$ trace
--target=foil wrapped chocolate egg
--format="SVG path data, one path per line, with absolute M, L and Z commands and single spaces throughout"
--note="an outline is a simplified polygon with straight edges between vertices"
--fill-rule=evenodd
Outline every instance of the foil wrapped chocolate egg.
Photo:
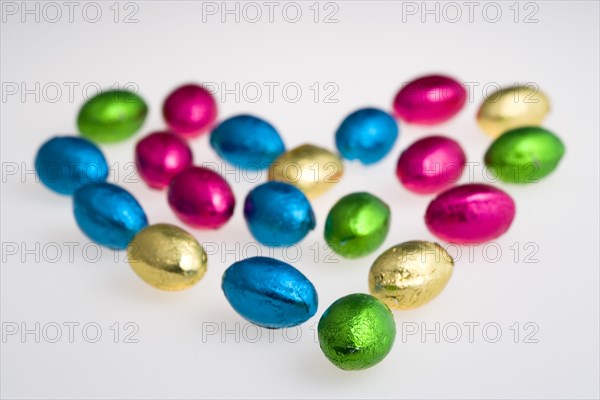
M 514 183 L 529 183 L 536 182 L 553 172 L 558 165 L 565 152 L 565 148 L 562 142 L 555 134 L 541 127 L 522 127 L 505 132 L 494 141 L 487 151 L 484 158 L 487 168 L 503 181 Z
M 140 129 L 144 122 L 148 111 L 148 107 L 142 98 L 133 92 L 126 90 L 111 90 L 102 92 L 85 102 L 78 114 L 77 123 L 81 135 L 94 141 L 99 142 L 117 142 L 128 138 Z
M 454 265 L 454 260 L 445 249 L 436 243 L 424 241 L 408 241 L 392 247 L 381 254 L 374 262 L 369 273 L 369 287 L 371 294 L 378 298 L 391 308 L 404 310 L 419 307 L 433 300 L 444 289 L 452 274 Z
M 320 319 L 318 326 L 318 336 L 320 347 L 326 357 L 336 366 L 344 370 L 362 370 L 373 366 L 383 360 L 391 350 L 395 339 L 396 329 L 394 318 L 389 308 L 375 297 L 367 294 L 358 293 L 343 297 L 334 302 L 324 313 Z
M 290 246 L 302 240 L 316 225 L 315 216 L 310 203 L 304 194 L 298 188 L 283 182 L 271 181 L 260 185 L 250 191 L 246 198 L 244 206 L 244 216 L 251 233 L 260 243 L 270 246 Z
M 257 325 L 268 328 L 282 328 L 296 326 L 306 321 L 316 313 L 318 302 L 317 293 L 312 283 L 298 270 L 285 262 L 266 257 L 252 257 L 232 264 L 225 272 L 222 279 L 222 289 L 231 306 L 245 319 Z
M 477 121 L 482 130 L 492 137 L 495 138 L 506 131 L 521 127 L 541 125 L 550 109 L 550 103 L 548 97 L 536 87 L 531 85 L 515 85 L 508 87 L 502 88 L 492 93 L 484 100 L 477 113 Z
M 162 189 L 166 187 L 174 176 L 191 166 L 193 161 L 192 151 L 185 140 L 178 136 L 169 132 L 154 132 L 143 138 L 137 143 L 135 151 L 135 161 L 138 172 L 144 181 L 151 187 L 157 189 Z
M 424 125 L 434 125 L 445 121 L 456 115 L 463 107 L 467 99 L 467 94 L 463 85 L 453 78 L 441 75 L 427 75 L 414 80 L 408 83 L 401 88 L 394 99 L 393 106 L 396 115 L 406 122 Z
M 138 232 L 129 244 L 127 251 L 128 261 L 132 269 L 143 281 L 156 288 L 172 291 L 186 289 L 196 284 L 204 275 L 207 269 L 207 257 L 203 248 L 191 234 L 173 225 L 167 224 L 155 224 L 146 227 Z
M 135 198 L 125 190 L 115 185 L 107 183 L 92 183 L 82 187 L 75 192 L 73 199 L 73 208 L 76 221 L 81 230 L 91 239 L 101 245 L 115 249 L 125 249 L 136 234 L 148 224 L 146 216 L 142 208 Z
M 305 144 L 285 152 L 272 162 L 269 168 L 269 180 L 280 181 L 288 183 L 300 189 L 307 197 L 311 199 L 316 197 L 333 187 L 339 181 L 343 174 L 343 167 L 342 160 L 335 154 L 323 148 L 309 144 Z
M 492 240 L 504 234 L 509 228 L 514 218 L 516 210 L 515 203 L 509 195 L 501 190 L 492 186 L 484 184 L 465 184 L 450 189 L 440 194 L 429 204 L 425 216 L 425 222 L 429 230 L 439 238 L 445 241 L 462 244 L 471 243 L 478 244 Z
M 222 122 L 211 132 L 210 143 L 219 156 L 229 163 L 241 169 L 254 170 L 261 170 L 266 168 L 285 151 L 285 146 L 279 134 L 271 124 L 259 118 L 249 115 L 238 115 Z
M 38 151 L 35 160 L 35 168 L 37 175 L 43 184 L 50 189 L 60 194 L 71 195 L 79 188 L 89 183 L 106 181 L 108 173 L 108 165 L 102 152 L 96 145 L 87 139 L 69 136 L 54 137 L 43 144 Z
M 356 258 L 368 255 L 374 251 L 384 242 L 389 230 L 391 215 L 388 205 L 375 196 L 365 192 L 360 192 L 347 195 L 340 199 L 332 208 L 327 217 L 325 225 L 325 240 L 335 253 L 347 258 Z
M 179 87 L 174 90 L 168 95 L 163 104 L 163 116 L 170 130 L 181 137 L 188 138 L 193 138 L 207 132 L 212 126 L 217 116 L 217 105 L 213 96 L 210 91 L 203 87 L 195 84 L 187 84 Z
M 403 186 L 415 193 L 424 194 L 436 193 L 453 185 L 460 179 L 466 162 L 466 156 L 460 145 L 455 141 L 449 138 L 441 136 L 431 136 L 416 141 L 403 151 L 398 160 L 396 174 Z
M 387 155 L 392 148 L 398 136 L 398 125 L 391 115 L 381 110 L 374 108 L 363 108 L 352 113 L 345 118 L 336 132 L 335 136 L 336 146 L 342 157 L 349 160 L 357 160 L 366 165 L 375 163 Z
M 176 175 L 169 184 L 167 197 L 169 205 L 181 221 L 192 227 L 207 229 L 217 229 L 226 223 L 232 216 L 235 206 L 235 199 L 232 189 L 222 176 L 208 168 L 193 166 Z

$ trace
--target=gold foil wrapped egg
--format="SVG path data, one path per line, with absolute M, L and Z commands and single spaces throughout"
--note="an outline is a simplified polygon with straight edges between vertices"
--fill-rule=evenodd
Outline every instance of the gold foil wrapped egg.
M 480 107 L 477 116 L 478 125 L 489 135 L 494 138 L 507 131 L 513 129 L 526 126 L 536 126 L 541 124 L 549 111 L 550 107 L 550 102 L 546 95 L 536 87 L 532 85 L 516 85 L 497 90 L 489 95 L 484 101 Z
M 380 255 L 372 265 L 369 275 L 369 286 L 371 294 L 378 298 L 392 309 L 412 309 L 424 305 L 436 297 L 444 288 L 452 275 L 454 260 L 439 244 L 425 241 L 408 241 L 392 247 Z
M 305 144 L 284 153 L 275 160 L 269 168 L 269 180 L 281 181 L 293 185 L 302 191 L 307 197 L 311 199 L 316 197 L 333 187 L 339 181 L 343 174 L 343 165 L 340 157 L 326 149 L 309 144 Z
M 127 250 L 129 264 L 138 276 L 150 285 L 163 290 L 180 290 L 188 288 L 197 283 L 205 274 L 207 267 L 207 257 L 203 248 L 191 234 L 173 225 L 167 224 L 155 224 L 147 227 L 138 232 L 130 243 Z

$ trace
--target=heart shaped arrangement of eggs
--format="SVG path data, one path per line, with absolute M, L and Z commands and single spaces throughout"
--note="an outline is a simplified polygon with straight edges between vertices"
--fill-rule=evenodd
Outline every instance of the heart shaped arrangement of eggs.
M 250 236 L 263 245 L 277 247 L 296 245 L 314 228 L 322 229 L 324 242 L 339 256 L 350 259 L 368 257 L 376 252 L 369 272 L 365 271 L 365 284 L 370 294 L 354 293 L 338 299 L 320 315 L 318 337 L 323 354 L 336 366 L 349 371 L 368 368 L 383 360 L 393 347 L 396 331 L 393 311 L 412 309 L 432 301 L 445 287 L 453 274 L 454 260 L 441 244 L 417 239 L 380 251 L 394 220 L 386 199 L 372 195 L 367 186 L 341 197 L 330 210 L 325 221 L 317 221 L 313 209 L 318 197 L 342 179 L 353 179 L 344 174 L 344 162 L 364 163 L 364 170 L 388 155 L 399 135 L 399 122 L 431 126 L 447 121 L 463 110 L 468 95 L 462 83 L 448 76 L 432 75 L 416 78 L 397 91 L 390 112 L 375 108 L 358 109 L 343 118 L 334 136 L 337 149 L 327 149 L 311 142 L 288 150 L 276 127 L 255 115 L 235 115 L 219 121 L 216 102 L 212 94 L 202 86 L 189 84 L 176 88 L 164 100 L 162 113 L 167 126 L 138 140 L 134 155 L 138 174 L 153 190 L 166 192 L 167 203 L 181 223 L 206 235 L 230 221 L 237 203 L 241 205 Z M 100 93 L 83 104 L 76 121 L 81 135 L 54 137 L 40 146 L 34 164 L 41 183 L 59 194 L 72 196 L 74 218 L 85 235 L 101 246 L 127 251 L 130 266 L 143 281 L 158 289 L 174 291 L 193 287 L 207 272 L 208 256 L 193 234 L 169 223 L 148 223 L 143 207 L 127 190 L 106 182 L 109 166 L 98 144 L 126 140 L 140 130 L 149 111 L 140 95 L 120 89 Z M 494 240 L 508 231 L 516 215 L 516 205 L 510 195 L 496 186 L 482 183 L 458 184 L 468 158 L 456 139 L 436 134 L 415 141 L 399 154 L 395 173 L 399 185 L 429 201 L 424 214 L 424 224 L 442 243 L 479 244 Z M 538 182 L 556 169 L 566 149 L 557 135 L 540 126 L 550 108 L 547 95 L 527 85 L 514 85 L 491 93 L 482 103 L 475 119 L 482 130 L 493 139 L 482 160 L 491 173 L 504 183 L 523 184 Z M 298 326 L 318 313 L 318 290 L 299 268 L 270 257 L 251 257 L 232 264 L 222 275 L 222 290 L 230 305 L 241 317 L 258 326 L 274 329 Z M 189 141 L 201 135 L 210 134 L 210 145 L 223 160 L 234 167 L 247 170 L 268 170 L 268 181 L 255 186 L 242 202 L 237 202 L 228 180 L 213 170 L 195 165 Z

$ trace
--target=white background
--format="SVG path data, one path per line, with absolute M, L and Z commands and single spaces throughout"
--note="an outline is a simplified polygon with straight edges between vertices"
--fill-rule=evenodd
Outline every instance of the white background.
M 81 13 L 85 3 L 77 3 L 70 23 L 68 7 L 58 2 L 63 17 L 52 24 L 56 11 L 39 5 L 39 23 L 16 2 L 17 15 L 3 11 L 1 47 L 3 96 L 1 105 L 2 219 L 1 317 L 4 330 L 14 327 L 32 329 L 40 323 L 40 344 L 33 334 L 7 336 L 1 346 L 1 395 L 6 398 L 183 398 L 218 397 L 305 398 L 315 397 L 390 398 L 476 397 L 597 398 L 599 394 L 598 120 L 599 100 L 599 8 L 596 2 L 538 1 L 529 3 L 497 2 L 502 14 L 494 24 L 495 9 L 478 2 L 469 22 L 469 8 L 458 1 L 462 19 L 452 24 L 457 12 L 441 3 L 426 3 L 439 14 L 424 14 L 422 3 L 342 1 L 320 6 L 319 23 L 314 22 L 313 2 L 302 2 L 300 22 L 286 22 L 281 12 L 286 3 L 277 3 L 271 24 L 266 6 L 259 2 L 263 19 L 251 24 L 256 12 L 239 3 L 240 23 L 231 15 L 206 15 L 201 2 L 138 1 L 132 6 L 120 5 L 116 23 L 114 2 L 99 3 L 103 14 L 95 24 L 94 8 Z M 317 315 L 299 329 L 286 332 L 259 330 L 247 324 L 230 308 L 220 289 L 220 275 L 234 260 L 257 253 L 242 216 L 243 198 L 257 180 L 228 167 L 222 171 L 233 186 L 238 203 L 232 220 L 219 231 L 191 231 L 210 252 L 208 274 L 195 288 L 179 293 L 161 292 L 140 281 L 120 255 L 105 249 L 95 263 L 96 250 L 76 227 L 69 198 L 56 195 L 35 181 L 33 158 L 39 145 L 55 134 L 76 134 L 75 118 L 88 88 L 133 82 L 151 108 L 142 132 L 124 143 L 101 146 L 114 169 L 110 179 L 131 191 L 143 205 L 151 223 L 170 222 L 181 226 L 167 206 L 165 192 L 151 191 L 130 172 L 135 142 L 144 134 L 164 127 L 159 108 L 168 91 L 187 81 L 224 83 L 228 89 L 247 86 L 248 92 L 219 98 L 219 119 L 245 111 L 265 118 L 277 127 L 289 148 L 308 142 L 334 149 L 334 131 L 346 114 L 362 106 L 391 107 L 392 98 L 402 83 L 431 71 L 449 74 L 473 87 L 469 102 L 453 121 L 429 129 L 402 124 L 400 138 L 388 157 L 370 168 L 348 163 L 344 178 L 334 190 L 313 201 L 318 227 L 299 245 L 285 254 L 297 267 L 314 282 L 321 298 Z M 400 242 L 416 239 L 433 240 L 422 219 L 430 197 L 411 194 L 400 186 L 393 174 L 398 154 L 417 138 L 436 132 L 458 139 L 474 166 L 462 181 L 485 181 L 479 163 L 491 140 L 477 128 L 474 117 L 486 87 L 516 83 L 534 82 L 551 97 L 552 111 L 543 125 L 560 135 L 567 152 L 556 172 L 536 185 L 499 185 L 517 201 L 517 216 L 510 231 L 489 247 L 462 248 L 451 283 L 435 301 L 417 310 L 395 313 L 398 329 L 395 347 L 379 366 L 360 372 L 339 371 L 325 359 L 313 337 L 318 317 L 337 297 L 367 290 L 367 272 L 377 254 L 353 261 L 339 260 L 325 249 L 322 237 L 326 212 L 342 195 L 358 190 L 377 194 L 393 208 L 391 232 L 380 251 Z M 204 136 L 192 142 L 196 163 L 219 162 Z M 137 324 L 136 343 L 125 343 L 126 322 Z M 290 82 L 303 90 L 296 103 L 293 88 L 284 97 L 281 88 Z M 84 335 L 81 328 L 90 322 L 103 330 L 97 344 L 93 327 Z M 323 23 L 323 17 L 336 9 L 337 23 Z M 78 323 L 70 344 L 66 322 Z M 433 332 L 421 337 L 422 328 L 434 331 L 439 322 L 439 344 Z M 253 81 L 264 91 L 254 104 Z M 272 100 L 263 82 L 277 83 Z M 62 327 L 62 336 L 53 344 L 55 323 Z M 124 17 L 135 10 L 134 23 L 123 23 Z M 334 104 L 323 99 L 337 87 Z M 503 330 L 497 343 L 487 343 L 496 336 L 495 326 Z M 470 343 L 467 323 L 477 323 Z M 114 323 L 118 322 L 120 335 L 115 344 Z M 416 326 L 418 335 L 401 335 Z M 288 7 L 286 17 L 294 19 L 294 9 Z M 459 325 L 463 335 L 452 343 Z M 529 24 L 522 21 L 534 11 Z

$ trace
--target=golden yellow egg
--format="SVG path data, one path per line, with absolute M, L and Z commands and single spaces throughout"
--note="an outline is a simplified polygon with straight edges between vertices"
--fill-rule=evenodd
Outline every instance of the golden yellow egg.
M 163 290 L 180 290 L 188 288 L 197 283 L 205 274 L 207 267 L 207 257 L 203 248 L 191 234 L 173 225 L 167 224 L 154 224 L 147 227 L 138 232 L 127 248 L 128 262 L 137 275 L 150 285 Z
M 284 153 L 275 160 L 271 165 L 269 169 L 269 180 L 282 181 L 291 184 L 299 189 L 309 198 L 314 198 L 328 190 L 338 183 L 343 174 L 343 166 L 341 158 L 328 150 L 309 144 L 305 144 Z
M 481 105 L 477 115 L 477 120 L 481 128 L 488 134 L 494 138 L 507 131 L 516 128 L 527 126 L 536 126 L 541 124 L 549 111 L 550 107 L 550 102 L 546 95 L 536 87 L 531 85 L 516 85 L 498 90 L 490 94 Z
M 370 293 L 394 309 L 412 309 L 424 305 L 433 299 L 444 289 L 452 274 L 454 261 L 447 251 L 436 243 L 424 241 L 408 241 L 395 246 L 387 250 L 377 258 L 370 269 L 369 278 Z

